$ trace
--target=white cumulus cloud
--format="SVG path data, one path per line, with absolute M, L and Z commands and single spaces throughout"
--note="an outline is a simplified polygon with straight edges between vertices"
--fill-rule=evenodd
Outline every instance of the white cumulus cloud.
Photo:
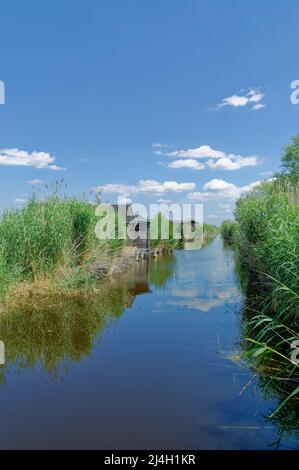
M 256 166 L 258 164 L 258 160 L 257 156 L 247 157 L 238 156 L 231 154 L 226 157 L 219 159 L 215 161 L 210 159 L 207 164 L 211 169 L 233 171 L 238 170 L 244 167 Z
M 180 183 L 173 181 L 159 182 L 155 180 L 140 180 L 137 184 L 131 185 L 120 183 L 102 185 L 94 189 L 96 192 L 109 193 L 134 194 L 142 193 L 147 194 L 151 194 L 162 195 L 166 193 L 172 192 L 177 193 L 188 191 L 192 191 L 196 187 L 195 183 Z
M 197 160 L 191 159 L 179 159 L 181 160 L 176 160 L 172 162 L 167 165 L 169 168 L 178 169 L 187 168 L 197 170 L 201 170 L 205 169 L 205 167 L 204 163 L 198 162 Z
M 234 187 L 234 185 L 233 183 L 229 183 L 224 180 L 220 179 L 213 179 L 204 185 L 203 189 L 206 190 L 223 190 L 228 189 Z
M 25 205 L 27 202 L 27 198 L 15 198 L 14 201 L 16 205 L 21 206 Z
M 221 200 L 228 199 L 234 201 L 239 198 L 243 194 L 249 192 L 261 183 L 261 181 L 256 181 L 244 186 L 238 186 L 234 184 L 221 179 L 212 179 L 203 186 L 203 192 L 192 192 L 187 195 L 188 199 L 193 200 L 207 201 L 210 200 Z
M 265 94 L 261 92 L 259 88 L 251 88 L 246 92 L 242 92 L 242 94 L 235 94 L 231 96 L 225 98 L 218 104 L 217 108 L 220 109 L 227 106 L 235 107 L 236 108 L 240 107 L 244 107 L 252 105 L 251 109 L 258 110 L 267 106 L 259 102 L 264 98 Z
M 202 145 L 202 146 L 194 148 L 190 148 L 186 150 L 177 150 L 170 152 L 165 152 L 164 155 L 171 157 L 189 158 L 193 159 L 208 158 L 221 158 L 225 156 L 225 153 L 221 151 L 213 149 L 208 145 Z
M 43 184 L 43 181 L 39 179 L 31 179 L 33 180 L 29 180 L 27 183 L 31 185 L 38 185 Z
M 252 110 L 259 110 L 265 108 L 266 106 L 267 105 L 261 103 L 259 104 L 255 104 L 252 108 Z
M 41 152 L 33 151 L 32 153 L 16 148 L 10 149 L 4 149 L 0 150 L 0 165 L 5 166 L 22 166 L 33 167 L 39 169 L 62 170 L 66 169 L 54 164 L 55 160 L 55 157 L 46 152 Z
M 174 169 L 178 169 L 187 168 L 197 170 L 203 170 L 206 166 L 214 170 L 222 170 L 233 171 L 238 170 L 244 167 L 255 166 L 259 163 L 257 156 L 243 156 L 232 153 L 227 154 L 224 151 L 216 150 L 207 145 L 202 145 L 202 146 L 185 150 L 177 150 L 170 152 L 165 152 L 159 151 L 159 155 L 179 158 L 165 165 L 168 167 Z M 198 162 L 197 159 L 207 159 L 203 162 Z

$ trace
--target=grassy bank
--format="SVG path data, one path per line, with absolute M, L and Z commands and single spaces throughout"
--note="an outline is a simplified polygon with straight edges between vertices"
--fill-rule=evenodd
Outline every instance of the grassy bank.
M 221 230 L 224 241 L 234 244 L 237 248 L 241 262 L 248 272 L 249 289 L 244 316 L 245 351 L 251 366 L 269 384 L 275 380 L 281 392 L 278 398 L 278 406 L 271 416 L 276 415 L 291 399 L 296 401 L 299 394 L 299 366 L 294 359 L 294 341 L 299 340 L 299 195 L 299 139 L 295 138 L 292 146 L 288 146 L 282 159 L 282 171 L 274 181 L 262 183 L 246 196 L 238 199 L 235 213 L 236 221 L 225 221 Z M 292 153 L 292 165 L 287 165 Z
M 299 394 L 299 366 L 292 361 L 293 342 L 299 339 L 299 230 L 298 184 L 285 179 L 279 179 L 271 183 L 264 184 L 250 195 L 239 201 L 237 205 L 236 216 L 238 230 L 235 236 L 243 263 L 248 267 L 251 287 L 254 283 L 254 293 L 247 305 L 247 316 L 245 324 L 246 345 L 247 355 L 255 369 L 268 377 L 271 381 L 284 382 L 283 393 L 275 413 L 293 397 Z
M 104 243 L 96 239 L 94 232 L 96 221 L 94 207 L 86 201 L 73 198 L 64 198 L 55 193 L 44 200 L 38 200 L 34 195 L 23 209 L 5 211 L 0 220 L 0 292 L 2 296 L 9 293 L 18 295 L 30 285 L 34 284 L 38 287 L 45 286 L 59 291 L 77 289 L 85 285 L 91 285 L 95 277 L 90 268 L 93 262 L 100 257 L 107 256 L 115 250 L 119 242 L 111 241 Z
M 235 241 L 237 230 L 237 226 L 235 222 L 230 220 L 225 220 L 222 224 L 220 229 L 221 235 L 224 241 L 227 245 L 232 245 L 236 242 Z

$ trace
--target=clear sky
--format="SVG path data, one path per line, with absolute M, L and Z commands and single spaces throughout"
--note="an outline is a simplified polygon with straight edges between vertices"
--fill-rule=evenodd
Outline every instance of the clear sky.
M 46 0 L 11 0 L 0 4 L 0 79 L 5 85 L 5 104 L 0 106 L 0 140 L 1 208 L 21 204 L 30 194 L 32 186 L 28 181 L 40 180 L 48 183 L 62 177 L 66 179 L 70 193 L 89 192 L 91 188 L 102 187 L 104 199 L 114 201 L 117 189 L 136 202 L 155 202 L 160 199 L 176 201 L 196 201 L 205 203 L 205 219 L 215 223 L 230 217 L 235 198 L 257 181 L 271 176 L 271 172 L 278 169 L 282 149 L 299 130 L 299 107 L 290 103 L 290 83 L 298 78 L 299 2 L 294 0 L 208 0 Z

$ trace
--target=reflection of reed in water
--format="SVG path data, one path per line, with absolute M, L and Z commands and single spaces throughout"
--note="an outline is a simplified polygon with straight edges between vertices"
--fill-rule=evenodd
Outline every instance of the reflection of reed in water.
M 99 335 L 111 322 L 117 320 L 121 315 L 125 308 L 133 304 L 135 294 L 124 285 L 111 283 L 102 290 L 100 294 L 89 300 L 81 298 L 53 299 L 41 304 L 20 305 L 18 309 L 8 312 L 0 318 L 0 336 L 6 346 L 6 365 L 2 370 L 2 374 L 9 370 L 11 363 L 20 368 L 32 368 L 38 364 L 56 379 L 62 370 L 66 370 L 73 361 L 78 362 L 92 353 L 94 342 L 100 340 Z
M 150 284 L 157 288 L 162 288 L 166 286 L 167 282 L 174 278 L 175 273 L 176 257 L 172 254 L 166 254 L 162 255 L 155 259 L 150 259 L 149 264 L 149 278 Z
M 101 289 L 97 295 L 92 295 L 89 299 L 85 296 L 71 297 L 44 298 L 40 297 L 27 304 L 22 303 L 12 310 L 5 313 L 0 319 L 0 337 L 6 346 L 6 367 L 2 372 L 8 369 L 10 364 L 14 364 L 20 368 L 32 368 L 39 364 L 55 378 L 62 369 L 66 370 L 73 361 L 78 362 L 92 353 L 95 340 L 99 341 L 101 332 L 112 322 L 117 320 L 122 314 L 124 309 L 132 306 L 137 295 L 150 292 L 149 287 L 149 263 L 148 260 L 129 266 L 127 272 L 114 277 L 102 284 Z

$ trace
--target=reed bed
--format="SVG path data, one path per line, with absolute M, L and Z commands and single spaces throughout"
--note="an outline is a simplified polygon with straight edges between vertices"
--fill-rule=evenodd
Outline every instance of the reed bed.
M 299 339 L 299 182 L 285 175 L 278 175 L 275 180 L 263 183 L 246 196 L 238 199 L 235 213 L 236 221 L 225 221 L 220 230 L 225 241 L 233 242 L 237 250 L 239 258 L 248 275 L 248 297 L 244 314 L 244 351 L 250 365 L 261 378 L 267 390 L 275 390 L 275 397 L 278 401 L 277 407 L 271 414 L 270 419 L 280 413 L 282 408 L 290 402 L 297 401 L 299 396 L 299 352 L 297 356 L 298 360 L 294 360 L 294 346 Z
M 112 253 L 118 248 L 119 242 L 114 240 L 103 242 L 99 241 L 95 235 L 96 218 L 94 208 L 86 199 L 68 198 L 54 191 L 46 199 L 40 199 L 34 194 L 25 207 L 17 210 L 13 209 L 4 212 L 0 220 L 0 295 L 12 297 L 21 292 L 26 293 L 31 291 L 33 285 L 38 291 L 47 289 L 50 293 L 52 289 L 57 291 L 76 290 L 92 286 L 95 280 L 90 268 L 93 262 Z

